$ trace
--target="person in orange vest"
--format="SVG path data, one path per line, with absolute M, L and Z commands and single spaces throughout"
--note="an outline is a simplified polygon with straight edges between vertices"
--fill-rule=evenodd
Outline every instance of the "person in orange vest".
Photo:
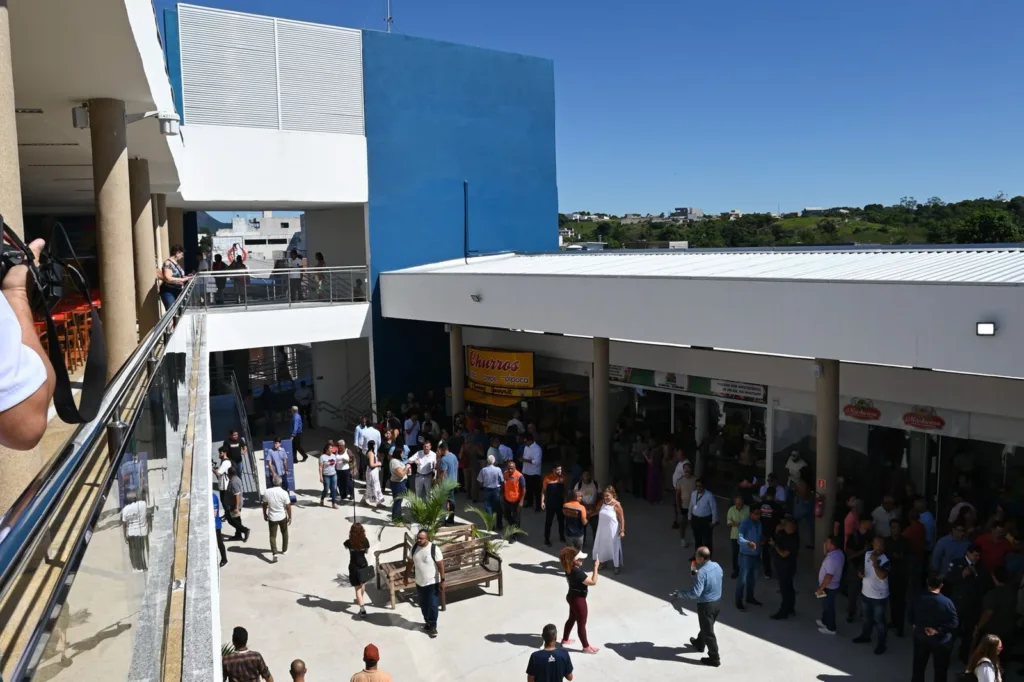
M 562 509 L 565 499 L 566 484 L 561 464 L 556 464 L 551 473 L 543 479 L 541 494 L 541 508 L 545 510 L 544 541 L 546 546 L 552 546 L 550 538 L 553 519 L 557 519 L 560 542 L 565 542 L 565 518 Z
M 575 489 L 570 492 L 569 499 L 562 507 L 562 512 L 566 526 L 566 539 L 567 545 L 581 551 L 584 543 L 585 530 L 588 520 L 586 507 L 581 503 L 582 495 L 581 490 Z
M 502 506 L 506 523 L 517 528 L 521 527 L 520 519 L 526 491 L 524 476 L 517 470 L 514 460 L 507 460 L 502 486 Z M 512 536 L 509 543 L 515 543 L 516 537 Z

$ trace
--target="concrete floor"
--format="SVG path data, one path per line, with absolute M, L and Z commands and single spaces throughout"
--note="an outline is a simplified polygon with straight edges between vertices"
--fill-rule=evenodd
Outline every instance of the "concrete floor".
M 303 658 L 313 680 L 344 679 L 361 668 L 361 650 L 372 641 L 381 650 L 381 667 L 399 680 L 523 680 L 529 654 L 540 645 L 540 631 L 547 622 L 561 627 L 567 615 L 564 578 L 556 569 L 556 547 L 543 547 L 543 514 L 526 511 L 523 520 L 530 537 L 504 550 L 505 596 L 498 598 L 496 589 L 465 588 L 451 593 L 448 610 L 440 615 L 438 639 L 431 640 L 419 630 L 422 620 L 417 606 L 401 602 L 394 612 L 386 607 L 386 595 L 370 588 L 369 618 L 358 621 L 347 577 L 347 553 L 342 546 L 352 519 L 352 505 L 335 510 L 320 507 L 317 469 L 313 459 L 297 465 L 298 508 L 294 510 L 290 554 L 271 564 L 267 530 L 259 512 L 247 509 L 245 523 L 254 530 L 248 543 L 228 542 L 229 564 L 221 571 L 221 620 L 223 641 L 228 642 L 234 625 L 248 627 L 251 647 L 263 654 L 276 679 L 286 679 L 290 660 Z M 690 552 L 679 547 L 668 505 L 654 506 L 626 497 L 625 568 L 619 576 L 603 571 L 599 584 L 591 590 L 589 636 L 602 651 L 591 657 L 570 646 L 578 680 L 618 680 L 700 673 L 702 680 L 735 680 L 740 674 L 766 682 L 805 680 L 869 682 L 910 678 L 910 640 L 890 637 L 888 653 L 874 657 L 869 646 L 851 644 L 856 629 L 841 618 L 838 637 L 820 636 L 813 621 L 821 615 L 811 592 L 817 576 L 808 566 L 798 578 L 798 618 L 776 623 L 768 618 L 780 602 L 774 582 L 760 581 L 756 593 L 766 606 L 739 613 L 732 608 L 733 581 L 727 578 L 721 619 L 717 629 L 724 665 L 705 670 L 687 642 L 698 631 L 693 602 L 675 606 L 666 598 L 671 590 L 690 585 L 686 562 Z M 387 517 L 361 508 L 357 512 L 377 547 L 400 543 L 403 531 L 387 525 Z M 322 442 L 321 436 L 310 434 L 308 442 Z M 727 547 L 723 531 L 717 544 Z

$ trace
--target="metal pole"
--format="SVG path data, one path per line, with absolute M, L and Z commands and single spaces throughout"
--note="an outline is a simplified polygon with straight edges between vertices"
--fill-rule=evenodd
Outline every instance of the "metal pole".
M 391 0 L 387 0 L 386 23 L 386 32 L 389 33 L 391 32 L 391 28 L 393 21 L 391 10 Z
M 108 444 L 108 450 L 111 460 L 116 460 L 125 442 L 128 427 L 127 423 L 121 421 L 119 417 L 115 417 L 106 427 Z M 115 409 L 115 413 L 119 413 L 121 408 Z

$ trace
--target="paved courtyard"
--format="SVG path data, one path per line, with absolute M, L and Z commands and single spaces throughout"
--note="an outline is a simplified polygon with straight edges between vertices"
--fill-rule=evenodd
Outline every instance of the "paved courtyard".
M 401 601 L 393 612 L 387 606 L 387 595 L 370 586 L 368 593 L 373 602 L 366 620 L 358 620 L 347 576 L 348 553 L 343 547 L 353 515 L 352 505 L 334 510 L 319 506 L 318 472 L 313 457 L 297 466 L 298 508 L 294 512 L 289 555 L 271 564 L 267 529 L 259 510 L 246 510 L 245 523 L 254 530 L 248 543 L 228 542 L 229 564 L 221 571 L 221 621 L 223 641 L 229 641 L 232 627 L 243 624 L 250 632 L 250 647 L 261 652 L 277 680 L 287 679 L 288 664 L 296 657 L 306 661 L 312 680 L 345 680 L 361 668 L 361 651 L 369 641 L 378 645 L 382 668 L 399 680 L 523 680 L 528 655 L 540 645 L 540 631 L 547 622 L 562 625 L 567 615 L 565 580 L 557 569 L 557 531 L 553 548 L 543 546 L 543 513 L 524 512 L 524 525 L 530 536 L 503 551 L 506 593 L 499 599 L 496 588 L 451 591 L 447 611 L 440 614 L 438 639 L 432 640 L 419 630 L 422 620 L 417 606 Z M 670 528 L 671 510 L 626 498 L 625 568 L 618 577 L 608 569 L 589 595 L 589 636 L 602 651 L 591 657 L 570 646 L 578 680 L 618 680 L 700 674 L 702 680 L 736 680 L 741 675 L 767 682 L 810 680 L 864 682 L 910 679 L 910 640 L 891 637 L 887 654 L 874 657 L 871 646 L 851 644 L 855 629 L 841 618 L 838 637 L 820 635 L 813 621 L 820 616 L 812 591 L 816 576 L 808 565 L 798 577 L 798 618 L 776 623 L 768 618 L 780 602 L 774 581 L 759 581 L 757 595 L 766 605 L 740 614 L 732 608 L 733 581 L 727 579 L 721 619 L 717 629 L 724 664 L 719 669 L 704 669 L 687 640 L 698 631 L 693 602 L 674 604 L 667 598 L 671 590 L 690 585 L 686 562 L 689 555 Z M 399 543 L 404 531 L 388 525 L 388 516 L 360 508 L 356 511 L 377 549 Z M 728 547 L 723 531 L 717 546 Z

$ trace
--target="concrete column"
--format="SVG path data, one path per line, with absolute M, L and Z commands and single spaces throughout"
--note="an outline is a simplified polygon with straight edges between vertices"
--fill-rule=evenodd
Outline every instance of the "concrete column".
M 132 220 L 124 101 L 109 99 L 95 99 L 89 101 L 94 187 L 95 193 L 99 275 L 102 303 L 102 313 L 107 346 L 108 380 L 112 378 L 137 346 L 135 283 L 133 275 Z
M 465 351 L 463 345 L 462 325 L 450 325 L 450 357 L 452 400 L 452 415 L 465 412 L 465 402 L 464 395 L 466 382 L 465 361 Z
M 183 210 L 179 208 L 166 207 L 167 221 L 168 244 L 184 244 L 184 231 Z
M 131 194 L 130 201 L 132 215 L 136 308 L 140 337 L 144 337 L 156 324 L 159 319 L 159 308 L 155 274 L 157 263 L 153 234 L 152 212 L 148 160 L 133 158 L 128 161 Z
M 609 405 L 609 340 L 605 338 L 593 338 L 592 411 L 591 434 L 593 453 L 594 477 L 602 487 L 611 484 Z
M 24 237 L 24 229 L 18 145 L 11 51 L 9 13 L 7 0 L 0 0 L 0 212 L 7 223 L 20 236 Z
M 169 237 L 168 218 L 166 204 L 166 195 L 162 194 L 152 194 L 153 217 L 155 232 L 155 239 L 156 253 L 159 263 L 163 263 L 163 261 L 169 257 L 169 248 L 170 244 Z
M 815 361 L 816 423 L 816 493 L 822 496 L 824 503 L 824 511 L 821 517 L 815 519 L 815 544 L 819 545 L 832 533 L 832 520 L 835 503 L 835 489 L 838 466 L 838 432 L 840 399 L 839 380 L 839 364 L 837 360 L 824 360 L 820 359 Z
M 701 447 L 708 434 L 708 415 L 709 399 L 703 398 L 695 398 L 694 420 L 695 424 L 694 438 L 698 449 L 694 474 L 697 477 L 703 477 L 706 460 L 706 449 Z

